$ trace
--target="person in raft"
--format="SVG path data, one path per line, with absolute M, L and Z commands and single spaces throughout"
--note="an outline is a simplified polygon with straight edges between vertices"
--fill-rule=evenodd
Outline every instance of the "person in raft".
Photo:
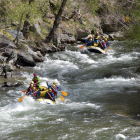
M 106 37 L 105 39 L 105 43 L 107 47 L 109 47 L 109 43 Z
M 55 98 L 54 93 L 53 93 L 51 88 L 50 87 L 47 93 L 46 91 L 45 98 L 45 99 L 49 99 L 53 101 L 55 101 Z
M 100 48 L 103 50 L 107 48 L 104 40 L 103 39 L 101 45 L 100 43 Z
M 56 85 L 57 83 L 54 81 L 52 86 L 47 83 L 49 82 L 46 82 L 49 90 L 49 88 L 51 88 L 53 93 L 54 93 L 55 97 L 57 97 L 58 90 L 59 91 L 61 91 L 61 88 Z
M 94 38 L 94 43 L 99 44 L 99 38 L 98 31 L 96 31 Z
M 40 83 L 40 81 L 39 76 L 38 78 L 36 73 L 32 74 L 34 75 L 34 78 L 31 80 L 34 82 L 34 86 L 35 84 L 37 88 L 41 90 Z
M 31 94 L 33 90 L 33 86 L 34 82 L 32 80 L 30 84 L 30 85 L 27 90 L 26 93 L 26 95 L 30 95 Z
M 86 42 L 86 46 L 93 46 L 94 44 L 94 40 L 92 36 L 93 35 L 88 35 L 90 36 L 86 39 L 85 44 Z
M 32 97 L 36 97 L 37 95 L 37 88 L 34 86 L 32 91 L 31 94 Z

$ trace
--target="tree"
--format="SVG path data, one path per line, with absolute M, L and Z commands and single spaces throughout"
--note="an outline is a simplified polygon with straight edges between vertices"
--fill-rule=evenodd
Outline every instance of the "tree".
M 54 40 L 54 36 L 55 34 L 60 21 L 60 17 L 61 17 L 63 11 L 66 4 L 67 0 L 63 0 L 60 8 L 57 15 L 56 14 L 55 20 L 53 26 L 53 27 L 50 32 L 48 36 L 46 38 L 46 42 L 49 43 L 53 38 Z M 55 45 L 57 45 L 56 43 Z
M 16 41 L 16 42 L 17 47 L 19 42 L 18 39 L 18 35 L 22 25 L 25 20 L 30 20 L 31 23 L 34 22 L 35 19 L 42 17 L 42 14 L 45 9 L 45 12 L 48 6 L 48 0 L 10 0 L 8 1 L 7 1 L 6 5 L 6 9 L 7 21 L 10 22 L 12 21 L 15 22 L 19 21 L 18 22 L 17 35 L 14 41 Z M 39 7 L 42 6 L 41 8 Z M 42 5 L 43 3 L 43 7 Z

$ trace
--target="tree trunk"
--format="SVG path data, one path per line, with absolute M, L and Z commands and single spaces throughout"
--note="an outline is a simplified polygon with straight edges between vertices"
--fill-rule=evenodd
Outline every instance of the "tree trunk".
M 63 0 L 63 1 L 60 8 L 58 13 L 55 19 L 53 27 L 50 32 L 48 36 L 46 38 L 46 42 L 48 43 L 52 40 L 54 40 L 54 35 L 59 24 L 61 15 L 62 15 L 62 13 L 66 4 L 67 0 Z M 55 43 L 55 45 L 56 45 L 56 44 Z
M 18 35 L 19 37 L 19 32 L 20 30 L 23 17 L 24 13 L 23 12 L 21 17 L 19 26 L 17 30 L 17 34 L 15 39 L 14 42 L 17 40 L 16 45 L 18 47 L 19 40 Z
M 25 20 L 24 22 L 23 29 L 23 34 L 26 39 L 28 39 L 29 31 L 30 24 L 29 21 Z

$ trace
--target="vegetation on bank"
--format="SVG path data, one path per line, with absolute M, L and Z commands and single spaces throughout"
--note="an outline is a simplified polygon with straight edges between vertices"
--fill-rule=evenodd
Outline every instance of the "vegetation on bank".
M 130 0 L 111 0 L 113 1 L 105 0 L 68 0 L 67 2 L 60 20 L 60 26 L 64 27 L 58 27 L 57 32 L 65 32 L 66 29 L 71 33 L 76 37 L 75 29 L 92 29 L 93 34 L 97 29 L 101 33 L 105 30 L 102 26 L 106 24 L 110 24 L 112 25 L 117 23 L 121 27 L 120 30 L 124 32 L 126 38 L 130 38 L 134 40 L 140 40 L 139 14 L 140 10 L 139 0 L 132 1 Z M 8 27 L 8 25 L 12 25 L 12 29 L 19 31 L 20 30 L 22 31 L 25 39 L 29 39 L 33 41 L 37 40 L 46 39 L 52 28 L 56 17 L 61 6 L 62 0 L 0 0 L 0 34 L 7 35 L 12 41 L 13 39 L 6 31 L 2 31 Z M 35 23 L 39 23 L 41 29 L 41 34 L 36 33 L 32 27 Z M 29 29 L 25 28 L 25 24 L 29 24 L 28 23 L 32 26 Z M 97 16 L 100 24 L 95 22 Z M 94 19 L 91 17 L 95 17 Z

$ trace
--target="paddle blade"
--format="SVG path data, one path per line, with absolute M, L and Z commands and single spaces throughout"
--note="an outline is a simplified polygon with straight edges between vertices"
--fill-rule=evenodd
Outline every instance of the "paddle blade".
M 65 98 L 63 96 L 59 95 L 60 99 L 63 101 L 65 101 Z
M 67 93 L 65 91 L 61 91 L 61 93 L 65 96 L 67 96 Z
M 111 49 L 109 46 L 108 49 Z
M 23 99 L 26 99 L 25 95 L 24 97 L 23 95 Z
M 81 49 L 85 46 L 80 46 L 79 49 Z
M 26 90 L 21 91 L 25 93 L 26 93 Z
M 22 101 L 22 97 L 21 96 L 18 100 L 18 102 L 21 102 Z

